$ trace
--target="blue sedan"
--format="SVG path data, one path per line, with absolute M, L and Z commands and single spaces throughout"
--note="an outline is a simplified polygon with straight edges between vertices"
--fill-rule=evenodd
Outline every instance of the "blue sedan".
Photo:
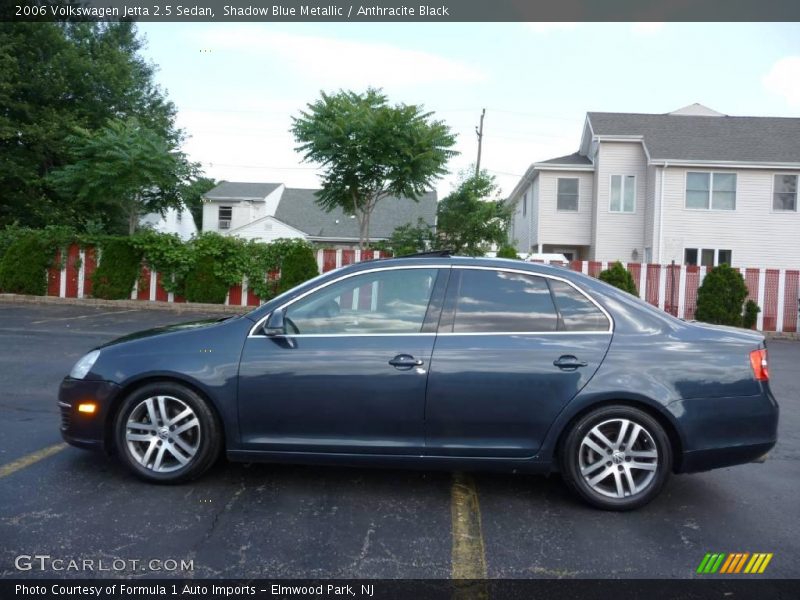
M 629 510 L 646 504 L 660 492 L 671 473 L 697 472 L 762 459 L 777 441 L 778 405 L 770 390 L 765 339 L 757 332 L 682 321 L 596 279 L 561 268 L 510 260 L 463 258 L 433 252 L 429 255 L 365 262 L 329 272 L 288 291 L 246 315 L 146 331 L 119 339 L 84 355 L 62 383 L 59 396 L 63 438 L 75 446 L 114 452 L 139 478 L 170 484 L 198 478 L 224 453 L 232 460 L 560 473 L 566 484 L 588 503 L 607 510 Z

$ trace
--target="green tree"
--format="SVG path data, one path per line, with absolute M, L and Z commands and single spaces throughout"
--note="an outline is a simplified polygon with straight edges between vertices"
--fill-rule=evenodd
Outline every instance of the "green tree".
M 394 230 L 390 237 L 383 245 L 396 256 L 401 256 L 425 251 L 430 248 L 434 238 L 433 229 L 420 217 L 415 225 L 408 223 L 398 227 Z
M 293 120 L 292 131 L 305 160 L 320 164 L 324 171 L 322 188 L 318 195 L 318 204 L 329 211 L 338 207 L 357 218 L 359 225 L 359 242 L 362 249 L 369 245 L 370 218 L 376 205 L 387 197 L 406 197 L 416 200 L 444 174 L 447 161 L 456 154 L 451 148 L 455 142 L 454 136 L 443 122 L 432 119 L 432 114 L 415 105 L 390 105 L 386 96 L 378 90 L 370 89 L 362 94 L 344 90 L 332 95 L 322 93 L 320 98 Z
M 503 258 L 518 259 L 519 257 L 515 247 L 509 244 L 504 244 L 498 249 L 497 254 L 497 258 Z
M 696 316 L 697 320 L 711 323 L 741 327 L 743 323 L 743 304 L 748 294 L 748 289 L 742 276 L 738 271 L 725 264 L 721 264 L 708 272 L 698 290 Z
M 484 170 L 477 175 L 463 177 L 457 188 L 440 202 L 438 209 L 436 240 L 439 247 L 451 250 L 455 253 L 481 257 L 494 244 L 501 246 L 507 242 L 507 232 L 512 210 L 500 199 L 488 199 L 498 192 L 494 178 Z
M 106 125 L 110 119 L 138 118 L 143 125 L 176 144 L 182 134 L 174 125 L 175 109 L 152 80 L 156 68 L 139 55 L 143 43 L 133 23 L 88 23 L 15 22 L 0 24 L 0 226 L 17 221 L 24 226 L 40 227 L 49 224 L 70 224 L 84 229 L 87 222 L 98 221 L 102 215 L 86 212 L 86 207 L 60 196 L 47 185 L 47 177 L 54 170 L 69 164 L 71 158 L 69 136 L 78 128 L 93 132 Z
M 621 262 L 615 261 L 610 267 L 599 274 L 599 279 L 622 290 L 634 295 L 638 295 L 634 280 L 629 271 L 623 266 Z
M 180 187 L 190 180 L 194 168 L 172 142 L 134 119 L 123 121 L 113 121 L 97 133 L 81 130 L 70 138 L 74 157 L 73 162 L 50 175 L 49 182 L 67 198 L 75 198 L 81 207 L 91 214 L 110 215 L 124 215 L 128 224 L 128 233 L 133 234 L 143 213 L 162 211 L 169 207 L 180 207 Z

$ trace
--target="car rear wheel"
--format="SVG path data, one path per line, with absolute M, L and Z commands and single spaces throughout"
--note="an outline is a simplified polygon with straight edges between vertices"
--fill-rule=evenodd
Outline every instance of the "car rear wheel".
M 606 406 L 589 413 L 578 420 L 567 434 L 560 452 L 561 469 L 564 480 L 576 493 L 589 503 L 601 509 L 622 511 L 635 509 L 648 503 L 658 494 L 667 480 L 672 467 L 672 449 L 664 428 L 652 417 L 644 411 L 628 406 Z
M 221 446 L 221 431 L 216 417 L 204 399 L 187 387 L 171 382 L 161 382 L 146 385 L 130 394 L 124 401 L 115 421 L 115 443 L 122 461 L 139 477 L 152 482 L 165 483 L 176 483 L 196 478 L 206 471 L 214 462 L 219 455 Z

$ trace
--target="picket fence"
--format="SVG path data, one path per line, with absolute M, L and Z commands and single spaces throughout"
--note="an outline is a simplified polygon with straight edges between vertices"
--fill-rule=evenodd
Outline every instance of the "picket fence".
M 632 276 L 640 298 L 680 318 L 691 320 L 695 314 L 698 289 L 708 269 L 700 266 L 622 263 Z M 741 268 L 749 292 L 748 299 L 752 299 L 761 307 L 756 328 L 763 331 L 798 332 L 798 311 L 800 307 L 800 270 L 784 270 L 765 268 Z M 62 264 L 61 268 L 48 269 L 48 295 L 69 298 L 91 297 L 92 289 L 91 275 L 97 267 L 97 254 L 94 248 L 71 245 L 66 251 L 63 262 L 59 251 L 55 264 Z M 130 299 L 169 302 L 186 302 L 183 298 L 165 290 L 161 282 L 162 275 L 143 266 Z M 320 273 L 353 263 L 388 256 L 380 251 L 350 249 L 318 249 L 316 256 Z M 246 277 L 241 284 L 231 287 L 225 300 L 225 305 L 258 306 L 262 301 L 249 289 Z M 603 261 L 573 261 L 565 266 L 595 277 L 609 265 Z

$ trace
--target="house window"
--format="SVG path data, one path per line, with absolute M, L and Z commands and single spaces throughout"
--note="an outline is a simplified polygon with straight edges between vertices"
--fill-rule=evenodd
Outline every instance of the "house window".
M 773 210 L 780 211 L 797 211 L 798 197 L 798 175 L 775 174 L 774 178 L 773 199 Z
M 689 248 L 686 248 L 684 255 L 684 264 L 689 265 L 700 265 L 708 267 L 713 267 L 724 263 L 730 265 L 732 261 L 732 251 L 728 249 Z
M 737 175 L 733 173 L 687 172 L 685 207 L 689 209 L 735 210 Z
M 611 175 L 610 203 L 609 210 L 612 212 L 620 212 L 633 213 L 635 210 L 635 176 Z
M 557 210 L 562 211 L 578 211 L 578 200 L 579 180 L 576 178 L 559 178 L 557 181 Z
M 232 215 L 232 207 L 228 206 L 220 206 L 218 215 L 219 223 L 219 229 L 230 229 L 231 225 Z
M 522 209 L 522 217 L 526 216 L 527 212 L 527 194 L 526 192 L 523 196 Z

